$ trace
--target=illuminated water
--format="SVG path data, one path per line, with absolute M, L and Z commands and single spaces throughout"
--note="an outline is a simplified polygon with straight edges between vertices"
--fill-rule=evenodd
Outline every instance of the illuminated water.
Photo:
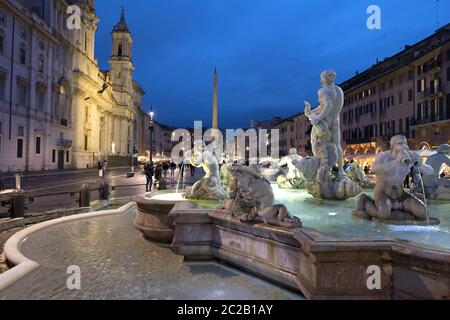
M 302 296 L 236 270 L 216 263 L 184 263 L 182 256 L 175 255 L 166 247 L 158 246 L 144 239 L 133 225 L 134 212 L 130 213 L 78 221 L 57 225 L 31 235 L 22 245 L 22 251 L 26 256 L 39 263 L 40 267 L 0 293 L 0 299 L 192 299 L 196 300 L 219 299 L 265 300 L 280 299 L 302 299 Z M 81 290 L 69 290 L 66 285 L 67 277 L 67 266 L 76 265 L 81 268 Z
M 436 248 L 450 252 L 450 202 L 440 201 L 432 201 L 428 203 L 428 210 L 431 217 L 438 218 L 442 223 L 438 226 L 408 226 L 388 225 L 355 218 L 351 214 L 355 210 L 357 198 L 349 199 L 345 201 L 320 200 L 314 198 L 308 194 L 306 190 L 280 190 L 276 184 L 272 184 L 275 197 L 275 202 L 286 205 L 292 214 L 301 218 L 304 226 L 311 228 L 316 229 L 325 235 L 338 238 L 360 238 L 395 239 L 401 241 L 410 241 L 425 247 Z M 181 194 L 170 193 L 154 196 L 153 199 L 183 200 Z M 222 203 L 211 201 L 195 201 L 200 208 L 210 209 L 211 208 L 216 208 Z M 364 189 L 364 192 L 372 196 L 372 192 Z
M 352 217 L 352 212 L 356 207 L 356 198 L 351 199 L 344 201 L 336 201 L 315 199 L 308 194 L 306 190 L 280 190 L 276 185 L 272 185 L 275 194 L 276 202 L 286 205 L 292 214 L 300 217 L 305 227 L 313 228 L 328 236 L 340 238 L 363 237 L 368 237 L 390 239 L 396 239 L 402 241 L 408 241 L 420 244 L 425 247 L 438 248 L 450 252 L 450 202 L 442 202 L 432 201 L 428 203 L 429 216 L 440 219 L 441 223 L 439 226 L 407 226 L 389 225 L 372 222 Z M 371 192 L 363 191 L 370 195 Z

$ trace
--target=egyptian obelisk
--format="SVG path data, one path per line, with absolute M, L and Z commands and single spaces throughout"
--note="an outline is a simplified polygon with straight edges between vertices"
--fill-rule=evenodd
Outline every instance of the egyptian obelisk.
M 218 91 L 217 86 L 218 84 L 218 80 L 216 68 L 214 70 L 214 80 L 213 99 L 213 106 L 212 125 L 212 129 L 218 129 Z

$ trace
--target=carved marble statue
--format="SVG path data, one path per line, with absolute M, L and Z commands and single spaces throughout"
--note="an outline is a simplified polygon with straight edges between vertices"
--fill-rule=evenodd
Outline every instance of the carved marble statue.
M 450 167 L 450 145 L 448 144 L 443 144 L 437 149 L 437 153 L 429 157 L 426 163 L 428 165 L 432 167 L 434 171 L 436 179 L 440 179 L 440 174 L 443 166 L 446 165 Z
M 345 171 L 345 172 L 350 179 L 357 183 L 363 188 L 372 188 L 376 185 L 373 181 L 368 178 L 364 171 L 361 167 L 357 162 L 353 162 L 353 163 L 349 165 Z
M 434 168 L 426 164 L 422 164 L 417 170 L 414 170 L 413 179 L 414 184 L 413 185 L 412 191 L 416 194 L 421 196 L 425 195 L 426 199 L 437 200 L 450 200 L 450 179 L 443 178 L 439 179 L 436 178 Z
M 318 91 L 319 101 L 319 106 L 315 109 L 311 111 L 311 105 L 305 101 L 305 114 L 309 119 L 313 126 L 311 134 L 311 139 L 312 149 L 314 157 L 305 158 L 301 160 L 299 168 L 306 180 L 305 185 L 309 193 L 318 198 L 329 199 L 346 199 L 358 195 L 361 191 L 359 185 L 347 177 L 343 169 L 343 153 L 340 144 L 340 123 L 339 116 L 343 106 L 344 96 L 342 89 L 334 84 L 336 74 L 332 71 L 324 71 L 321 75 L 322 88 Z M 336 165 L 338 169 L 337 176 L 332 173 L 332 169 Z
M 297 149 L 291 148 L 288 156 L 282 158 L 279 163 L 278 162 L 279 167 L 287 166 L 288 170 L 287 173 L 280 176 L 277 179 L 278 186 L 282 189 L 299 189 L 304 188 L 304 184 L 305 180 L 301 172 L 298 167 L 302 158 L 297 152 Z
M 243 222 L 262 221 L 267 224 L 290 228 L 301 227 L 301 220 L 296 217 L 292 217 L 285 206 L 274 204 L 274 194 L 269 182 L 254 169 L 244 166 L 235 164 L 227 167 L 233 177 L 230 187 L 229 195 L 224 201 L 222 209 L 227 211 L 234 216 L 239 217 Z
M 376 175 L 376 183 L 373 199 L 367 195 L 362 194 L 358 201 L 357 209 L 354 213 L 355 216 L 370 219 L 375 218 L 384 221 L 403 221 L 407 222 L 417 220 L 427 220 L 427 209 L 424 203 L 418 198 L 404 190 L 404 181 L 406 177 L 410 172 L 411 168 L 420 166 L 420 157 L 415 153 L 409 150 L 406 137 L 402 136 L 393 136 L 390 142 L 391 150 L 382 153 L 377 156 L 372 168 L 372 172 Z
M 187 154 L 190 159 L 191 166 L 202 167 L 205 173 L 205 176 L 191 187 L 186 188 L 185 198 L 191 199 L 212 200 L 221 200 L 225 198 L 228 192 L 222 187 L 220 179 L 219 169 L 219 165 L 217 160 L 213 153 L 206 148 L 205 142 L 201 141 L 196 141 L 194 144 L 194 150 Z

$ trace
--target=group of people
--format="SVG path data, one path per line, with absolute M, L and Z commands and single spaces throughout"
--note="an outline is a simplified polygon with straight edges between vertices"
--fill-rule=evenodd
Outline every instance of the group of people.
M 172 165 L 167 162 L 159 163 L 148 162 L 144 167 L 144 171 L 146 176 L 146 192 L 151 192 L 153 187 L 159 190 L 165 189 L 165 179 L 167 178 L 167 174 Z
M 149 192 L 153 190 L 161 190 L 165 189 L 165 182 L 167 178 L 175 179 L 175 172 L 178 166 L 179 170 L 179 176 L 183 179 L 185 172 L 185 167 L 190 167 L 191 176 L 194 176 L 195 172 L 195 166 L 191 165 L 178 165 L 172 161 L 164 161 L 155 163 L 151 162 L 147 162 L 144 166 L 144 170 L 146 177 L 146 192 Z

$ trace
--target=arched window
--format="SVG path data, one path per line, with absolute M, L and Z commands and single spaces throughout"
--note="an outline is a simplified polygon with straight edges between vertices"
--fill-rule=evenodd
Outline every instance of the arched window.
M 118 56 L 121 57 L 123 53 L 123 51 L 122 44 L 119 44 L 118 47 Z
M 43 73 L 44 71 L 44 57 L 41 55 L 39 55 L 37 63 L 37 68 L 39 73 Z
M 25 45 L 21 45 L 21 46 L 19 50 L 19 60 L 21 64 L 25 65 L 26 63 L 26 58 L 27 52 L 26 47 Z
M 67 95 L 65 87 L 62 85 L 60 89 L 59 97 L 58 102 L 58 111 L 59 119 L 67 119 Z

